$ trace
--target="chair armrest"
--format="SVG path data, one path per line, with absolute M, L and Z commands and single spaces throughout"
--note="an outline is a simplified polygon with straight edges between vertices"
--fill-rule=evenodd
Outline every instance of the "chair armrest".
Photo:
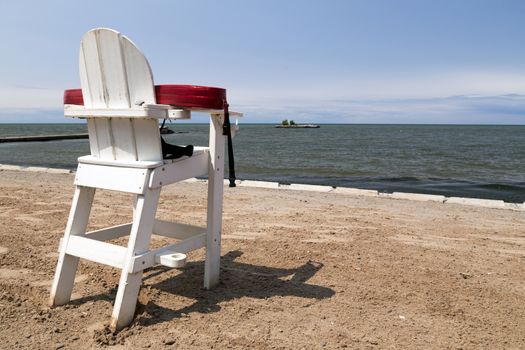
M 163 119 L 167 118 L 174 119 L 188 119 L 192 116 L 190 110 L 177 108 L 169 105 L 151 104 L 139 106 L 131 108 L 85 108 L 80 105 L 72 105 L 68 104 L 64 106 L 64 115 L 67 117 L 83 118 L 100 117 L 127 118 L 152 118 Z

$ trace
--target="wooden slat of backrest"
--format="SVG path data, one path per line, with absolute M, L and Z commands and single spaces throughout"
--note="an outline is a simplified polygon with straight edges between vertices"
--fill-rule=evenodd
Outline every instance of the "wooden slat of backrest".
M 132 161 L 137 160 L 137 152 L 135 140 L 135 135 L 133 121 L 128 118 L 112 118 L 111 121 L 112 132 L 114 141 L 114 145 L 115 159 L 121 160 Z
M 81 43 L 79 64 L 80 68 L 80 75 L 84 104 L 88 108 L 107 108 L 104 90 L 104 80 L 100 62 L 98 42 L 98 36 L 95 31 L 91 31 L 84 36 Z M 105 159 L 115 159 L 109 120 L 106 118 L 88 118 L 88 129 L 90 140 L 90 147 L 92 155 Z
M 149 104 L 155 104 L 156 101 L 153 78 L 149 64 L 144 56 L 130 40 L 126 36 L 121 37 L 122 50 L 125 62 L 127 78 L 130 100 L 132 105 Z M 162 155 L 159 130 L 158 121 L 153 119 L 147 120 L 144 119 L 140 120 L 133 120 L 137 153 L 137 160 L 162 160 Z
M 134 119 L 134 127 L 136 139 L 137 151 L 138 160 L 162 160 L 162 154 L 160 138 L 159 128 L 157 119 Z
M 87 60 L 98 60 L 98 55 L 91 54 L 98 51 L 95 39 L 93 41 L 91 37 L 84 37 L 80 45 L 79 66 L 81 83 L 84 105 L 89 108 L 93 107 L 93 100 L 91 97 L 91 89 L 89 81 L 87 64 L 86 61 L 86 54 L 87 56 Z M 100 152 L 98 144 L 96 126 L 95 118 L 88 118 L 87 123 L 89 138 L 91 155 L 100 157 Z M 90 76 L 94 82 L 96 74 L 101 74 L 96 72 L 97 66 L 92 63 L 89 64 L 90 70 Z
M 155 95 L 152 74 L 148 63 L 143 55 L 130 40 L 115 31 L 106 29 L 97 29 L 89 32 L 84 36 L 81 47 L 80 60 L 80 70 L 84 101 L 87 107 L 100 108 L 133 108 L 138 103 L 155 103 Z M 97 117 L 92 121 L 88 121 L 88 130 L 90 134 L 90 146 L 92 155 L 98 156 L 104 159 L 129 160 L 162 160 L 162 154 L 157 120 L 113 118 L 105 118 Z
M 95 156 L 100 157 L 100 154 L 98 144 L 97 135 L 96 131 L 95 118 L 87 118 L 87 123 L 89 138 L 90 147 L 91 155 Z
M 94 33 L 97 37 L 98 49 L 104 89 L 104 97 L 107 108 L 131 108 L 128 86 L 126 67 L 121 47 L 121 38 L 120 34 L 112 31 L 102 30 Z M 135 137 L 132 124 L 129 119 L 117 118 L 111 118 L 108 124 L 113 149 L 112 152 L 115 160 L 137 160 L 137 156 L 135 144 Z
M 94 33 L 97 38 L 99 59 L 99 64 L 101 68 L 102 76 L 102 84 L 104 87 L 104 98 L 106 103 L 106 107 L 111 108 L 130 108 L 130 104 L 126 70 L 122 53 L 121 48 L 120 34 L 113 31 L 106 30 L 94 31 Z
M 93 118 L 95 122 L 96 137 L 99 154 L 98 156 L 103 159 L 112 160 L 116 160 L 115 153 L 114 144 L 111 127 L 110 118 Z
M 143 55 L 131 41 L 126 36 L 121 36 L 121 45 L 125 66 L 129 67 L 126 71 L 126 77 L 129 89 L 129 94 L 131 105 L 138 105 L 142 103 L 149 104 L 155 104 L 156 101 L 153 78 L 149 64 Z
M 103 108 L 107 107 L 104 97 L 104 89 L 101 69 L 99 63 L 99 59 L 97 39 L 94 33 L 90 32 L 85 35 L 81 43 L 79 63 L 80 69 L 80 77 L 85 108 Z

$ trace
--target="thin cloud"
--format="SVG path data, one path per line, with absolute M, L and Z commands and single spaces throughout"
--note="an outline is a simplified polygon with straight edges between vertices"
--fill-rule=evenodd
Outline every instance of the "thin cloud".
M 41 86 L 37 86 L 18 84 L 10 84 L 9 86 L 10 88 L 28 90 L 56 90 L 53 88 Z
M 292 119 L 302 122 L 333 123 L 484 123 L 507 124 L 525 124 L 525 95 L 510 94 L 495 96 L 454 96 L 443 98 L 399 99 L 367 99 L 331 100 L 319 101 L 305 100 L 300 103 L 294 100 L 280 106 L 275 105 L 267 107 L 263 105 L 239 105 L 237 109 L 245 111 L 248 116 L 254 116 L 256 122 L 277 122 L 282 119 Z

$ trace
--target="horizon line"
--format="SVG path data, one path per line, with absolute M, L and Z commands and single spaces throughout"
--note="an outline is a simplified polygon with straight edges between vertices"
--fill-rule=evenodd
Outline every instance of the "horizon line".
M 485 123 L 323 123 L 310 122 L 306 123 L 297 123 L 297 125 L 367 125 L 415 125 L 438 126 L 525 126 L 525 123 L 519 124 L 507 124 Z M 16 123 L 8 122 L 6 123 L 0 122 L 0 125 L 57 125 L 62 124 L 71 125 L 86 124 L 83 122 L 71 121 L 73 122 L 24 122 Z M 282 125 L 278 122 L 272 123 L 273 122 L 245 122 L 238 125 Z M 177 124 L 179 125 L 210 125 L 206 122 L 192 122 L 184 121 Z

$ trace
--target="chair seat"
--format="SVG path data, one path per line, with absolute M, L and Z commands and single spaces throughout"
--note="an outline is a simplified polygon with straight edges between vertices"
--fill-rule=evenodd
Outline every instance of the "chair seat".
M 176 163 L 192 157 L 183 156 L 179 158 L 175 159 L 165 159 L 161 161 L 134 161 L 112 160 L 102 159 L 98 157 L 90 155 L 78 157 L 78 162 L 82 164 L 88 164 L 103 165 L 121 167 L 136 168 L 149 169 L 156 168 L 163 165 Z M 209 152 L 209 147 L 199 146 L 194 146 L 193 156 L 195 156 Z

